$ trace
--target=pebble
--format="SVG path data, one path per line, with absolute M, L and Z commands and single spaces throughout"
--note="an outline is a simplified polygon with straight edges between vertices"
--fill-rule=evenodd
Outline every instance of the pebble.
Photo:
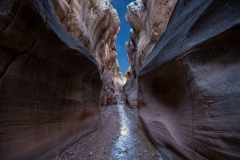
M 113 121 L 111 126 L 114 126 L 118 128 L 115 130 L 111 130 L 111 128 L 107 128 L 106 132 L 102 132 L 103 138 L 101 138 L 101 145 L 104 146 L 109 146 L 109 141 L 113 142 L 112 141 L 111 137 L 116 140 L 115 138 L 120 138 L 117 140 L 122 142 L 120 143 L 125 143 L 124 139 L 125 135 L 122 133 L 128 131 L 130 135 L 128 135 L 131 139 L 132 140 L 127 142 L 132 145 L 130 145 L 130 146 L 138 148 L 141 144 L 141 140 L 146 139 L 144 138 L 143 138 L 137 134 L 138 132 L 135 133 L 126 126 L 121 126 L 120 120 L 117 119 L 113 120 Z M 119 156 L 122 157 L 129 153 L 135 154 L 134 155 L 136 159 L 141 159 L 145 158 L 145 156 L 149 158 L 146 159 L 157 159 L 162 160 L 162 158 L 161 154 L 156 151 L 157 152 L 152 152 L 149 150 L 144 149 L 146 148 L 142 148 L 137 151 L 136 150 L 132 153 L 132 149 L 128 147 L 124 146 L 120 148 L 113 147 L 118 151 L 115 153 L 119 153 L 115 156 Z M 86 141 L 84 143 L 80 143 L 82 144 L 74 147 L 76 147 L 88 158 L 84 158 L 87 160 L 92 159 L 92 160 L 97 159 L 106 159 L 106 158 L 111 151 L 112 150 L 107 150 L 107 148 L 102 148 L 99 150 L 86 150 L 82 151 L 83 149 L 87 148 L 88 144 Z M 93 133 L 89 136 L 88 137 L 87 141 L 94 139 L 98 132 L 94 133 Z M 73 150 L 69 150 L 67 151 L 69 152 L 67 156 L 71 156 L 77 153 Z M 136 115 L 135 114 L 134 112 L 129 114 L 130 116 L 131 117 L 127 116 L 128 118 L 122 120 L 126 121 L 129 117 L 129 120 L 133 120 L 131 119 L 132 114 Z M 108 114 L 107 113 L 103 113 L 104 119 L 105 120 Z M 131 122 L 129 126 L 130 126 L 131 129 L 132 124 Z M 107 138 L 107 143 L 105 140 L 106 136 Z M 102 151 L 104 155 L 101 155 Z M 153 155 L 150 158 L 149 156 Z M 100 157 L 97 156 L 100 155 Z M 107 134 L 110 133 L 109 135 Z
M 160 157 L 162 156 L 158 153 L 156 153 L 155 155 L 156 157 Z
M 138 158 L 139 157 L 143 155 L 141 153 L 137 153 Z

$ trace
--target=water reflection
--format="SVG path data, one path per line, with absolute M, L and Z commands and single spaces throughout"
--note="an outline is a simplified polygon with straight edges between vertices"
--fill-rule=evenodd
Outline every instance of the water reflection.
M 123 109 L 123 105 L 118 105 L 118 109 L 121 117 L 120 121 L 121 119 L 121 127 L 120 134 L 125 138 L 129 137 L 127 136 L 129 133 L 129 127 L 127 123 L 130 123 L 127 121 L 128 119 L 126 115 L 124 110 Z
M 118 138 L 115 143 L 115 145 L 112 151 L 112 157 L 114 157 L 117 159 L 128 159 L 126 158 L 134 154 L 134 141 L 136 140 L 133 136 L 133 134 L 131 130 L 131 121 L 127 116 L 124 109 L 123 110 L 124 104 L 125 103 L 119 102 L 118 105 L 118 110 L 120 118 L 120 133 Z
M 111 158 L 108 159 L 127 160 L 133 160 L 150 159 L 152 160 L 157 159 L 161 159 L 154 156 L 154 153 L 157 153 L 156 149 L 153 146 L 149 141 L 145 135 L 139 130 L 137 124 L 136 119 L 132 119 L 127 116 L 135 117 L 129 113 L 134 114 L 134 112 L 137 112 L 128 108 L 124 103 L 120 101 L 117 106 L 119 114 L 120 126 L 118 137 L 115 142 L 114 146 L 111 152 Z

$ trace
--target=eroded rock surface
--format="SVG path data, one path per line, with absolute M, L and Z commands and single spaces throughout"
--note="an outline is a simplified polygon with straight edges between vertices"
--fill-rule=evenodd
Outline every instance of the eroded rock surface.
M 100 94 L 102 86 L 101 77 L 97 63 L 92 55 L 88 52 L 86 48 L 67 32 L 56 17 L 53 10 L 48 1 L 33 0 L 11 0 L 7 1 L 0 1 L 0 102 L 0 159 L 48 159 L 51 155 L 55 155 L 86 134 L 97 128 L 100 109 Z
M 211 0 L 195 1 L 179 0 L 179 1 L 171 17 L 168 27 L 155 46 L 152 52 L 141 69 L 138 80 L 138 104 L 140 121 L 139 125 L 143 128 L 162 154 L 163 154 L 165 159 L 240 159 L 240 115 L 240 110 L 239 106 L 240 100 L 240 7 L 240 1 L 230 0 Z
M 117 100 L 121 100 L 120 99 L 125 101 L 125 95 L 123 89 L 124 84 L 125 86 L 126 80 L 125 76 L 122 75 L 121 72 L 117 72 L 119 73 L 117 75 L 116 73 L 113 79 L 115 87 L 116 87 L 115 96 Z
M 138 86 L 136 78 L 138 75 L 140 69 L 144 63 L 151 52 L 155 44 L 163 32 L 166 28 L 170 17 L 173 10 L 176 4 L 177 0 L 136 0 L 128 5 L 127 8 L 126 19 L 132 27 L 130 32 L 130 36 L 131 40 L 126 43 L 126 48 L 128 55 L 129 60 L 131 65 L 127 72 L 126 71 L 127 82 L 124 88 L 126 95 L 127 101 L 130 106 L 136 106 L 137 102 L 137 86 Z
M 119 24 L 120 26 L 119 16 L 118 18 L 117 12 L 110 3 L 110 0 L 56 0 L 51 0 L 52 4 L 59 19 L 64 27 L 90 51 L 97 61 L 102 75 L 103 81 L 102 95 L 101 102 L 102 105 L 112 104 L 117 102 L 117 97 L 118 93 L 117 86 L 114 85 L 114 79 L 119 77 L 119 66 L 116 57 L 117 56 L 115 43 L 116 35 L 120 29 Z M 119 78 L 121 79 L 124 77 Z

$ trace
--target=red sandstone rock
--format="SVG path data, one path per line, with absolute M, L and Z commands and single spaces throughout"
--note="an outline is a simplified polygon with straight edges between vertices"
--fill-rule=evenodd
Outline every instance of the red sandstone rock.
M 86 134 L 94 130 L 98 125 L 98 120 L 100 108 L 100 93 L 102 86 L 101 78 L 97 63 L 92 55 L 88 52 L 86 48 L 82 45 L 64 29 L 57 19 L 48 1 L 12 0 L 0 2 L 0 103 L 0 159 L 48 159 L 51 155 L 55 155 Z
M 138 84 L 131 84 L 133 83 L 137 83 L 136 77 L 138 76 L 140 69 L 145 62 L 152 50 L 160 36 L 166 28 L 170 17 L 175 5 L 178 0 L 136 0 L 128 5 L 127 8 L 126 19 L 132 27 L 130 34 L 131 40 L 126 43 L 126 47 L 130 64 L 131 65 L 125 75 L 127 78 L 127 82 L 124 89 L 128 103 L 132 106 L 136 106 L 137 102 L 137 88 Z
M 116 36 L 120 28 L 119 26 L 120 24 L 119 18 L 115 9 L 111 5 L 109 0 L 80 0 L 82 1 L 76 0 L 51 0 L 53 6 L 55 10 L 56 14 L 64 27 L 90 51 L 97 61 L 101 71 L 103 82 L 104 80 L 101 97 L 101 105 L 104 105 L 116 103 L 117 96 L 117 86 L 114 85 L 116 81 L 114 80 L 118 77 L 123 80 L 123 76 L 119 77 L 120 73 L 118 63 L 116 58 L 117 56 L 115 44 Z
M 240 1 L 230 0 L 225 0 L 221 1 L 215 0 L 193 1 L 179 0 L 177 5 L 172 15 L 167 29 L 160 38 L 140 71 L 138 81 L 138 92 L 139 124 L 146 132 L 161 153 L 165 159 L 187 159 L 191 160 L 196 159 L 240 159 L 240 106 L 240 16 Z

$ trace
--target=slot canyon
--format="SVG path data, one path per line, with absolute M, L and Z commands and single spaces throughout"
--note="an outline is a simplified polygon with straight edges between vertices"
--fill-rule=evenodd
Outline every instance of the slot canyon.
M 44 159 L 55 160 L 204 160 L 240 160 L 240 0 L 104 0 L 0 0 L 0 136 L 0 160 L 40 160 Z M 117 57 L 123 53 L 116 44 L 117 36 L 122 33 L 120 16 L 124 16 L 131 29 L 126 33 L 129 37 L 124 46 L 130 65 L 125 73 L 121 73 L 120 66 L 122 66 Z M 113 7 L 113 3 L 124 5 L 126 10 L 124 14 Z

